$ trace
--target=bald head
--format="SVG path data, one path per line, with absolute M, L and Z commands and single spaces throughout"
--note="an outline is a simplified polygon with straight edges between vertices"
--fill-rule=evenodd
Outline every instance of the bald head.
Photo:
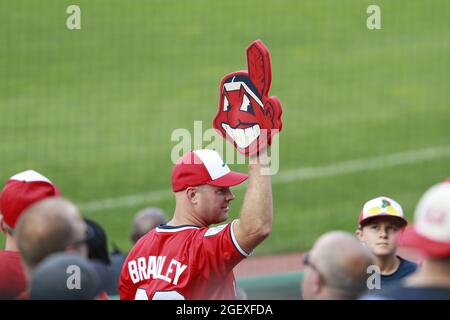
M 137 213 L 134 219 L 133 224 L 132 230 L 130 238 L 134 244 L 138 240 L 149 231 L 154 228 L 160 224 L 163 224 L 167 222 L 166 218 L 163 211 L 159 208 L 153 207 L 150 207 L 143 209 Z
M 333 293 L 334 297 L 327 298 L 346 299 L 354 299 L 367 289 L 366 281 L 368 277 L 367 268 L 374 263 L 371 253 L 353 236 L 349 233 L 338 231 L 332 231 L 321 236 L 316 242 L 310 252 L 310 261 L 317 269 L 323 278 L 323 281 L 328 291 Z
M 64 251 L 73 251 L 86 255 L 86 245 L 83 241 L 86 236 L 86 225 L 81 216 L 77 207 L 69 201 L 62 198 L 50 198 L 39 202 L 26 210 L 16 226 L 15 233 L 15 238 L 21 254 L 28 269 L 32 270 L 43 259 L 53 253 Z

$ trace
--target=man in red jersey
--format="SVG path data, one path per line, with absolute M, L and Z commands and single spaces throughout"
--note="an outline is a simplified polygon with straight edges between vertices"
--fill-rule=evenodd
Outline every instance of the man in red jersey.
M 13 299 L 17 297 L 27 289 L 27 282 L 22 261 L 17 244 L 13 236 L 14 231 L 17 221 L 24 211 L 33 204 L 43 199 L 60 195 L 58 188 L 45 177 L 38 173 L 32 170 L 28 170 L 15 175 L 8 180 L 0 194 L 0 227 L 6 238 L 5 245 L 5 250 L 0 250 L 0 299 Z
M 175 193 L 176 205 L 173 217 L 166 225 L 160 225 L 139 240 L 131 250 L 123 266 L 119 283 L 120 299 L 236 299 L 236 285 L 232 270 L 242 259 L 251 254 L 252 250 L 270 234 L 272 226 L 272 196 L 270 176 L 260 174 L 263 167 L 258 157 L 249 166 L 249 175 L 230 171 L 217 152 L 205 149 L 188 152 L 174 166 L 172 174 L 172 189 Z M 229 204 L 235 197 L 229 188 L 242 182 L 249 179 L 245 197 L 239 218 L 230 223 L 210 228 L 210 225 L 222 222 L 228 218 Z M 261 151 L 260 156 L 265 155 L 265 151 Z

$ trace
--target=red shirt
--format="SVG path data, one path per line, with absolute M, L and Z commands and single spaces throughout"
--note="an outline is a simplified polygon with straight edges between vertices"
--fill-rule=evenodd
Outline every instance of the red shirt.
M 21 260 L 20 253 L 15 251 L 0 250 L 0 299 L 13 299 L 17 297 L 27 289 L 27 282 L 25 274 Z
M 175 227 L 163 225 L 156 228 L 140 239 L 132 249 L 124 262 L 119 281 L 119 291 L 121 299 L 170 299 L 205 300 L 236 299 L 235 280 L 232 269 L 245 257 L 249 255 L 239 247 L 232 230 L 233 223 L 211 228 L 202 228 L 194 226 L 183 226 Z

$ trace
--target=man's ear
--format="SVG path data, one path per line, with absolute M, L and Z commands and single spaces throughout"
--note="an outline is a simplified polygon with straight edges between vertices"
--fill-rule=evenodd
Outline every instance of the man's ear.
M 0 228 L 2 232 L 3 232 L 6 236 L 7 232 L 6 228 L 4 224 L 4 219 L 2 214 L 0 212 Z
M 186 192 L 186 195 L 189 201 L 195 205 L 198 201 L 198 188 L 196 187 L 188 187 L 185 192 Z
M 356 231 L 355 230 L 355 235 L 358 239 L 359 241 L 363 242 L 363 231 L 362 227 L 358 227 Z
M 312 276 L 312 290 L 315 295 L 317 295 L 321 292 L 324 285 L 323 280 L 321 276 L 318 272 L 314 272 Z

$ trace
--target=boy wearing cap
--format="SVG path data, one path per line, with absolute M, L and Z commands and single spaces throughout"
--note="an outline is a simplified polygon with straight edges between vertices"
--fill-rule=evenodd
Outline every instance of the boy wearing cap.
M 416 249 L 425 259 L 421 267 L 417 272 L 393 286 L 379 292 L 375 292 L 362 298 L 374 300 L 378 299 L 421 300 L 450 300 L 450 179 L 445 182 L 438 184 L 430 188 L 421 198 L 415 210 L 414 223 L 413 227 L 408 227 L 405 231 L 401 241 L 402 245 Z
M 249 167 L 249 175 L 231 171 L 216 151 L 204 149 L 187 152 L 174 166 L 172 174 L 172 189 L 175 194 L 176 205 L 173 217 L 167 224 L 158 226 L 140 239 L 131 250 L 123 266 L 119 283 L 120 299 L 143 299 L 147 300 L 166 299 L 236 299 L 236 287 L 233 269 L 240 261 L 251 254 L 253 249 L 269 235 L 272 225 L 272 196 L 270 176 L 261 174 L 262 166 L 258 158 Z M 227 220 L 229 213 L 229 203 L 235 198 L 229 187 L 242 183 L 248 178 L 249 182 L 239 218 L 230 223 L 211 228 L 208 226 Z
M 0 250 L 0 299 L 14 299 L 26 290 L 27 283 L 22 261 L 17 244 L 13 237 L 13 233 L 17 222 L 26 208 L 39 201 L 48 197 L 59 196 L 58 188 L 45 177 L 31 169 L 17 174 L 9 178 L 0 194 L 0 227 L 6 238 L 5 246 L 5 250 Z
M 407 224 L 401 206 L 395 201 L 387 197 L 379 197 L 366 202 L 361 212 L 358 223 L 359 225 L 356 234 L 360 241 L 371 251 L 374 256 L 375 262 L 380 270 L 381 289 L 390 284 L 394 283 L 416 271 L 417 267 L 416 263 L 404 259 L 397 255 L 397 246 L 398 240 Z

